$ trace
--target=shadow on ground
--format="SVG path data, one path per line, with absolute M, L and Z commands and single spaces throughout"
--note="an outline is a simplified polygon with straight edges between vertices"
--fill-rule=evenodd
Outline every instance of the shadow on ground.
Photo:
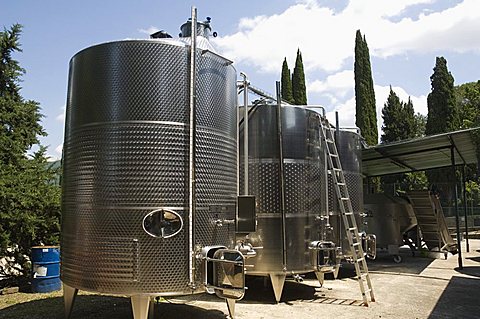
M 370 271 L 378 271 L 398 273 L 417 274 L 417 275 L 423 272 L 435 259 L 431 258 L 422 257 L 418 256 L 412 257 L 410 252 L 401 252 L 400 255 L 402 258 L 402 263 L 396 263 L 393 261 L 393 257 L 385 254 L 380 255 L 374 260 L 368 260 L 368 266 Z
M 476 277 L 480 277 L 480 266 L 464 266 L 463 269 L 457 268 L 454 270 L 460 273 Z
M 252 277 L 247 279 L 247 285 L 248 289 L 241 303 L 251 303 L 276 304 L 276 303 L 272 286 L 268 277 Z M 315 295 L 317 291 L 315 287 L 289 280 L 287 280 L 284 285 L 282 296 L 280 302 L 289 302 L 301 300 L 314 300 L 319 297 Z
M 94 295 L 79 295 L 76 299 L 72 314 L 70 319 L 133 319 L 130 301 L 129 297 L 121 297 Z M 63 298 L 59 297 L 43 299 L 14 305 L 0 310 L 0 319 L 64 319 L 63 306 Z M 174 304 L 163 302 L 155 305 L 155 319 L 174 319 L 178 318 L 187 319 L 225 319 L 226 315 L 221 310 L 208 310 L 191 305 L 181 304 Z
M 480 280 L 478 279 L 453 276 L 449 283 L 441 295 L 429 317 L 429 319 L 435 319 L 440 318 L 444 319 L 457 318 L 471 319 L 478 318 L 480 313 L 480 306 L 478 298 L 478 291 L 480 291 Z

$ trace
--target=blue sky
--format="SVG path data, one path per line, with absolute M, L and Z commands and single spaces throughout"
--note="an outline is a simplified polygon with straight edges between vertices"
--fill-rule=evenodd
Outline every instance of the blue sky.
M 129 38 L 148 38 L 148 31 L 163 29 L 173 35 L 177 35 L 181 24 L 189 17 L 191 5 L 197 6 L 199 18 L 212 17 L 213 28 L 220 36 L 213 41 L 219 52 L 235 62 L 236 70 L 247 72 L 253 84 L 274 94 L 275 81 L 279 79 L 282 61 L 285 56 L 291 69 L 293 69 L 297 47 L 302 51 L 306 73 L 309 103 L 325 105 L 331 119 L 335 111 L 339 111 L 341 124 L 346 127 L 354 125 L 353 54 L 355 33 L 358 28 L 365 34 L 370 50 L 377 102 L 379 129 L 382 125 L 380 111 L 387 97 L 390 84 L 403 100 L 411 96 L 417 112 L 426 114 L 426 97 L 430 90 L 430 77 L 436 56 L 444 56 L 457 84 L 479 80 L 480 60 L 480 2 L 476 0 L 339 0 L 333 1 L 321 0 L 289 1 L 285 0 L 239 1 L 214 0 L 194 1 L 109 1 L 16 0 L 18 1 L 3 1 L 0 12 L 0 25 L 8 27 L 14 23 L 24 24 L 24 30 L 21 40 L 23 52 L 14 56 L 27 71 L 22 84 L 24 97 L 40 102 L 44 116 L 43 124 L 49 135 L 41 141 L 49 147 L 49 154 L 54 158 L 60 158 L 64 130 L 63 115 L 65 104 L 69 60 L 79 50 L 98 43 Z

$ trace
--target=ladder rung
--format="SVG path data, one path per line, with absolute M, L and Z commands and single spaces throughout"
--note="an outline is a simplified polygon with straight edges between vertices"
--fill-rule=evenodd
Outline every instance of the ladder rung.
M 352 212 L 348 212 L 344 213 L 346 216 L 354 215 L 354 213 Z
M 332 154 L 329 156 L 333 157 L 338 158 L 338 155 L 336 154 Z
M 365 294 L 372 291 L 373 290 L 369 288 L 365 290 L 364 293 Z
M 337 185 L 340 186 L 346 186 L 346 183 L 341 182 L 337 182 Z
M 358 230 L 357 229 L 357 227 L 351 227 L 347 229 L 350 231 Z
M 348 199 L 349 201 L 349 197 L 342 197 L 341 200 L 347 201 Z
M 342 171 L 342 169 L 338 168 L 333 168 L 334 171 Z
M 361 244 L 361 242 L 358 242 L 354 243 L 351 245 L 355 247 L 356 246 L 360 246 Z
M 332 143 L 333 145 L 334 141 L 334 140 L 326 138 L 327 139 L 325 139 L 327 143 Z
M 364 261 L 364 257 L 361 257 L 357 259 L 357 263 L 358 262 Z

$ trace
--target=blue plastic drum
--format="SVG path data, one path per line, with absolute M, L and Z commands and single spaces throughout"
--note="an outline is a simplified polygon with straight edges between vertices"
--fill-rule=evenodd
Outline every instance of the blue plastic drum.
M 60 272 L 60 251 L 58 246 L 37 246 L 32 248 L 31 257 L 33 273 L 32 284 L 32 292 L 41 293 L 56 291 L 61 289 Z

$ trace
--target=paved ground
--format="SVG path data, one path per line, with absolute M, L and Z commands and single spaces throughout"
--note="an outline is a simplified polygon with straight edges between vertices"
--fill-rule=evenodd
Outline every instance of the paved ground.
M 401 264 L 395 264 L 390 256 L 381 256 L 375 261 L 369 263 L 376 299 L 369 307 L 361 306 L 358 283 L 349 277 L 354 274 L 352 267 L 345 266 L 342 270 L 342 278 L 335 280 L 327 280 L 321 289 L 314 277 L 306 278 L 302 284 L 288 280 L 285 286 L 281 302 L 275 305 L 272 289 L 261 279 L 247 282 L 249 289 L 244 299 L 236 305 L 236 319 L 257 318 L 299 319 L 323 318 L 480 318 L 480 240 L 471 240 L 471 252 L 464 254 L 464 270 L 457 269 L 457 256 L 449 256 L 447 260 L 412 257 L 408 251 L 401 253 L 405 261 Z M 38 297 L 33 294 L 17 294 L 9 296 L 0 296 L 0 319 L 14 319 L 21 318 L 40 319 L 63 318 L 61 293 L 57 292 L 47 296 Z M 155 319 L 225 319 L 227 311 L 226 304 L 216 297 L 207 295 L 177 298 L 162 302 L 155 307 Z M 132 319 L 129 299 L 124 297 L 102 296 L 82 293 L 78 296 L 71 319 L 111 319 Z
M 236 305 L 236 318 L 243 318 L 378 318 L 480 318 L 480 240 L 470 240 L 470 253 L 464 253 L 463 257 L 464 267 L 462 271 L 457 268 L 458 257 L 449 255 L 448 260 L 412 257 L 408 251 L 401 254 L 404 259 L 403 264 L 395 264 L 390 256 L 379 256 L 378 260 L 369 264 L 376 300 L 367 307 L 359 306 L 360 295 L 357 281 L 349 277 L 353 272 L 353 268 L 347 266 L 342 269 L 343 278 L 335 280 L 327 280 L 321 289 L 315 278 L 306 278 L 302 284 L 286 282 L 281 302 L 277 304 L 273 303 L 273 293 L 270 287 L 264 287 L 264 280 L 257 280 L 249 283 L 249 289 L 245 298 Z M 214 309 L 227 312 L 226 304 L 208 296 L 205 296 L 189 305 L 213 310 L 208 318 L 224 318 L 222 314 L 217 313 Z M 161 303 L 156 311 L 160 314 L 166 307 Z

